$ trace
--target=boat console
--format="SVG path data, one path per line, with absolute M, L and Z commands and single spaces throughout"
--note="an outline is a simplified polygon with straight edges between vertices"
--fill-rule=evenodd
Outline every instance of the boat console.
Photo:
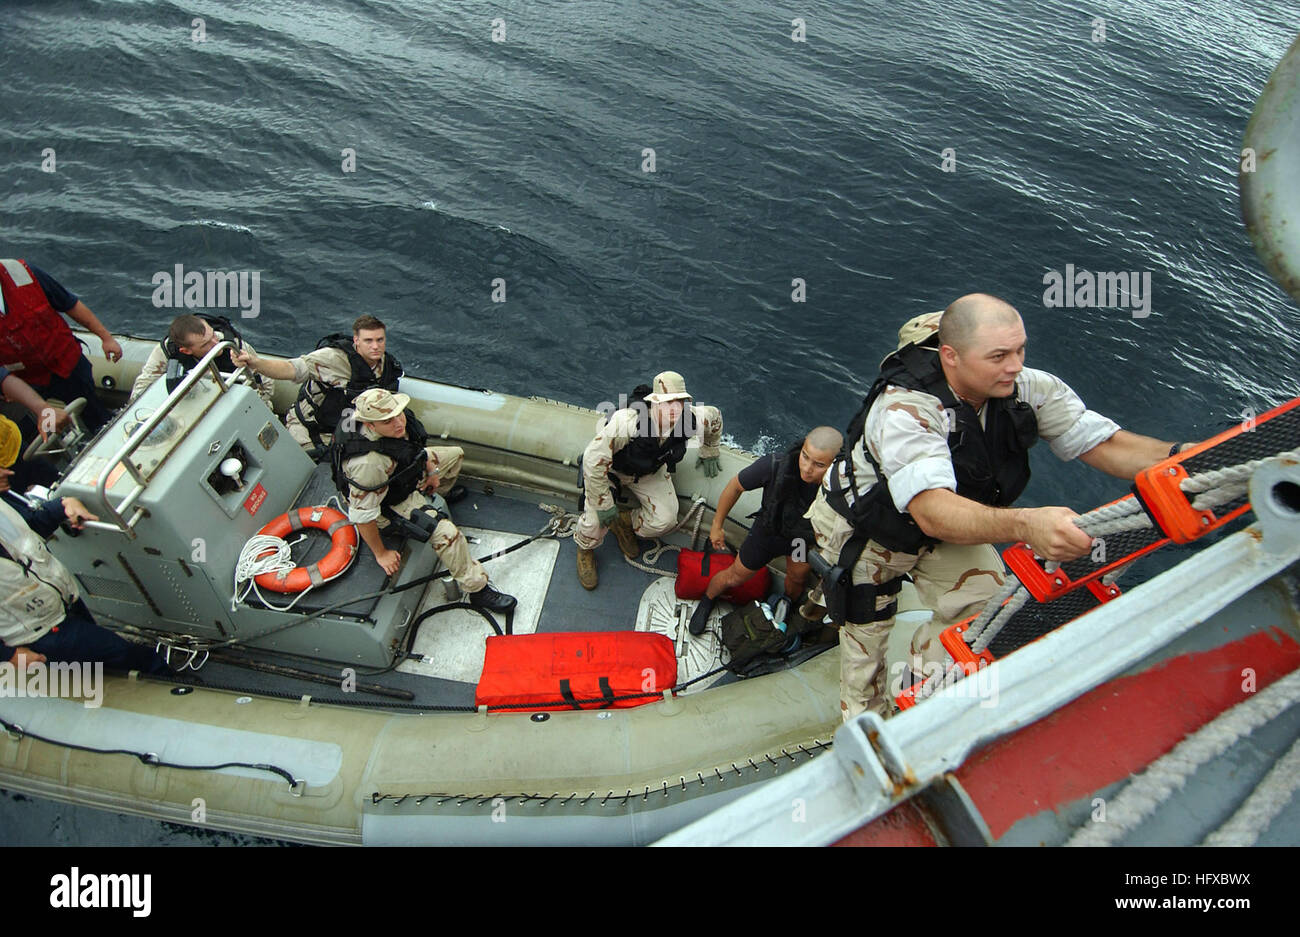
M 348 597 L 383 591 L 386 579 L 364 542 L 348 571 L 288 611 L 278 611 L 294 597 L 272 593 L 265 604 L 252 595 L 232 608 L 235 568 L 244 544 L 270 521 L 296 505 L 325 503 L 335 492 L 327 470 L 316 466 L 237 371 L 233 377 L 219 374 L 213 361 L 230 343 L 220 343 L 170 392 L 161 378 L 125 408 L 77 457 L 54 490 L 54 496 L 76 496 L 100 519 L 74 537 L 60 531 L 49 547 L 77 578 L 91 612 L 110 624 L 126 624 L 176 637 L 193 636 L 207 643 L 237 638 L 241 643 L 291 654 L 370 667 L 388 667 L 424 590 L 417 587 L 346 605 Z M 437 560 L 429 544 L 385 537 L 404 557 L 395 586 L 427 574 Z M 295 558 L 320 547 L 312 541 L 329 539 L 314 533 L 295 550 Z M 304 621 L 304 612 L 333 608 Z

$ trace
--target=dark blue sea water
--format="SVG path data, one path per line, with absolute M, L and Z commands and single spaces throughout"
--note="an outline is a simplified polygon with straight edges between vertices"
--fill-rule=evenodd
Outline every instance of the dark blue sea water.
M 696 399 L 721 406 L 733 442 L 758 451 L 851 415 L 902 321 L 974 290 L 996 293 L 1020 308 L 1030 337 L 1029 364 L 1061 374 L 1094 406 L 1135 431 L 1192 440 L 1300 392 L 1300 312 L 1260 268 L 1240 220 L 1235 181 L 1243 132 L 1255 98 L 1300 25 L 1300 7 L 1284 0 L 994 3 L 972 0 L 766 4 L 743 0 L 439 3 L 356 0 L 221 2 L 5 2 L 0 5 L 0 255 L 26 257 L 60 278 L 116 332 L 158 336 L 175 311 L 153 306 L 153 274 L 175 268 L 259 271 L 260 316 L 239 323 L 259 349 L 297 354 L 366 311 L 390 323 L 390 348 L 416 375 L 596 406 L 666 367 L 682 371 Z M 1151 315 L 1134 319 L 1129 309 L 1045 309 L 1043 276 L 1066 267 L 1151 274 Z M 1122 493 L 1119 483 L 1040 453 L 1026 502 L 1089 507 Z M 72 810 L 31 822 L 8 800 L 0 812 L 11 841 L 165 841 L 163 826 L 94 828 L 60 839 Z M 792 302 L 793 280 L 803 280 L 807 301 Z M 505 281 L 505 303 L 491 301 L 496 279 Z M 800 18 L 807 41 L 791 40 Z

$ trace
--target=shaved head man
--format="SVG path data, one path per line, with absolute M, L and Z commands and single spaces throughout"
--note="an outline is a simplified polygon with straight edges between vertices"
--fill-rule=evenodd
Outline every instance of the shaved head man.
M 887 716 L 902 680 L 887 681 L 883 661 L 903 576 L 909 576 L 934 617 L 912 637 L 913 667 L 930 669 L 948 661 L 937 635 L 977 611 L 1003 584 L 1004 570 L 993 544 L 1025 541 L 1046 560 L 1067 561 L 1088 553 L 1092 540 L 1074 524 L 1075 512 L 1065 507 L 1012 508 L 1030 479 L 1028 449 L 1041 438 L 1061 460 L 1079 459 L 1116 477 L 1131 480 L 1139 471 L 1171 455 L 1180 445 L 1130 433 L 1087 407 L 1070 387 L 1054 375 L 1025 367 L 1026 330 L 1014 306 L 990 294 L 972 293 L 958 298 L 942 312 L 919 316 L 902 325 L 896 350 L 884 359 L 872 388 L 846 434 L 848 452 L 832 466 L 809 513 L 819 552 L 829 565 L 852 570 L 850 586 L 823 583 L 827 606 L 841 627 L 841 709 L 845 721 L 868 709 Z
M 762 488 L 763 496 L 760 512 L 741 547 L 737 561 L 711 579 L 705 596 L 696 607 L 690 622 L 690 632 L 697 635 L 704 632 L 716 598 L 747 581 L 760 569 L 779 556 L 786 556 L 785 596 L 790 600 L 787 608 L 800 598 L 808 581 L 810 569 L 805 557 L 813 542 L 812 528 L 804 516 L 816 497 L 818 488 L 828 468 L 839 452 L 844 439 L 839 431 L 829 426 L 819 426 L 785 451 L 762 457 L 733 477 L 720 495 L 710 534 L 710 541 L 715 549 L 726 550 L 724 526 L 728 514 L 744 491 Z

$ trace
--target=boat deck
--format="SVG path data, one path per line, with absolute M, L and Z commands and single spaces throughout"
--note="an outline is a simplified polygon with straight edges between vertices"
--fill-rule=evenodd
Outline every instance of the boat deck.
M 596 551 L 601 585 L 589 593 L 576 579 L 576 550 L 571 537 L 540 537 L 503 556 L 492 555 L 542 532 L 552 515 L 538 505 L 556 502 L 552 496 L 463 479 L 471 493 L 450 510 L 476 557 L 483 558 L 493 585 L 520 600 L 511 621 L 499 620 L 497 626 L 514 634 L 652 629 L 671 635 L 678 647 L 679 682 L 721 668 L 726 655 L 714 631 L 693 639 L 681 628 L 671 581 L 643 571 L 625 562 L 612 536 Z M 486 638 L 494 632 L 482 615 L 463 607 L 433 613 L 403 638 L 406 653 L 393 668 L 378 672 L 345 664 L 306 659 L 240 645 L 221 650 L 202 666 L 199 677 L 203 685 L 262 695 L 312 696 L 316 700 L 375 706 L 394 703 L 396 709 L 474 708 L 475 687 L 482 670 Z M 305 596 L 293 608 L 309 613 L 385 587 L 386 580 L 364 542 L 352 568 L 343 577 Z M 440 606 L 463 601 L 445 576 L 427 584 L 416 618 Z M 322 466 L 297 501 L 301 505 L 324 503 L 334 491 Z M 328 538 L 316 536 L 294 550 L 295 561 L 311 562 L 328 548 Z M 373 601 L 344 606 L 331 614 L 354 616 L 362 628 Z M 656 563 L 668 577 L 675 575 L 675 552 L 663 551 Z M 785 665 L 796 664 L 831 645 L 803 648 L 786 659 Z M 698 684 L 698 688 L 721 685 L 739 678 L 725 671 Z M 250 669 L 246 662 L 283 669 L 279 673 Z M 288 597 L 267 593 L 269 602 L 283 606 Z M 284 669 L 311 672 L 316 680 L 291 675 Z M 576 512 L 576 501 L 560 505 L 567 512 Z M 684 544 L 690 537 L 680 532 L 671 539 Z M 386 543 L 398 549 L 401 540 L 386 536 Z M 729 607 L 720 602 L 715 618 Z M 344 692 L 344 679 L 356 686 Z

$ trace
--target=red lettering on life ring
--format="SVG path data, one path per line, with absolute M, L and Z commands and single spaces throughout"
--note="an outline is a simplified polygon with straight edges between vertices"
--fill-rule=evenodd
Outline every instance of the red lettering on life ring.
M 314 585 L 320 585 L 342 574 L 350 565 L 358 550 L 359 538 L 357 528 L 338 510 L 325 506 L 299 508 L 273 519 L 257 533 L 285 539 L 289 533 L 304 529 L 314 529 L 329 533 L 332 543 L 330 551 L 317 562 L 305 567 L 297 566 L 290 570 L 262 573 L 254 578 L 259 587 L 282 593 L 299 593 Z M 262 553 L 258 559 L 271 555 L 273 551 Z

